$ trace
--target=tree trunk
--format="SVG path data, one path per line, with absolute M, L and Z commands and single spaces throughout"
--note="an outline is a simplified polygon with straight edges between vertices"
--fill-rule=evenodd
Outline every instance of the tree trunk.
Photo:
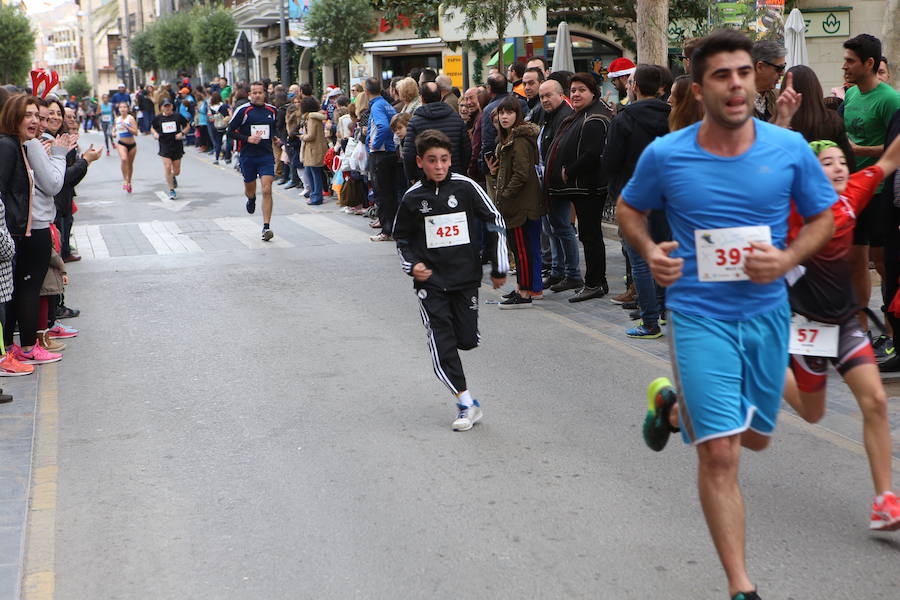
M 669 0 L 637 0 L 636 7 L 636 19 L 637 62 L 668 66 L 668 16 Z
M 900 78 L 900 27 L 896 26 L 900 18 L 900 0 L 888 0 L 885 7 L 884 24 L 881 37 L 883 45 L 883 49 L 884 55 L 887 59 L 893 75 L 892 80 L 896 89 Z

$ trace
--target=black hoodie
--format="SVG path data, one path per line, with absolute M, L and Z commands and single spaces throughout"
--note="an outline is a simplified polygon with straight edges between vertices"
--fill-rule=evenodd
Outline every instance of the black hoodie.
M 669 132 L 668 119 L 671 108 L 668 104 L 660 100 L 654 98 L 637 101 L 622 107 L 610 126 L 604 153 L 601 163 L 603 171 L 608 183 L 610 197 L 615 201 L 631 177 L 642 152 L 656 138 L 665 135 Z
M 424 179 L 410 187 L 399 205 L 392 231 L 402 262 L 403 271 L 412 276 L 412 268 L 420 262 L 433 271 L 432 277 L 423 282 L 414 281 L 415 289 L 429 288 L 443 290 L 461 290 L 479 287 L 482 279 L 481 244 L 477 234 L 483 221 L 488 227 L 488 238 L 485 247 L 491 258 L 493 277 L 505 277 L 509 267 L 503 217 L 480 186 L 468 177 L 450 172 L 446 179 L 439 183 Z M 446 233 L 438 231 L 442 229 L 454 229 L 453 236 L 443 238 Z M 455 226 L 443 221 L 453 217 L 459 218 Z M 429 231 L 432 238 L 429 244 Z
M 433 129 L 443 132 L 449 137 L 451 144 L 452 173 L 466 174 L 471 155 L 471 143 L 469 139 L 466 124 L 457 112 L 447 103 L 440 101 L 426 104 L 416 110 L 407 127 L 407 133 L 403 147 L 403 162 L 407 178 L 411 180 L 418 180 L 422 178 L 422 174 L 416 164 L 415 137 L 423 131 Z

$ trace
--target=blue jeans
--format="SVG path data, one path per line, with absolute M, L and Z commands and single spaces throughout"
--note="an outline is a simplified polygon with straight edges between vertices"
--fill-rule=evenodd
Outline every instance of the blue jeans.
M 576 231 L 571 221 L 571 202 L 567 199 L 551 198 L 548 216 L 550 230 L 551 248 L 556 248 L 553 259 L 552 275 L 578 280 L 582 279 L 580 272 L 580 259 Z
M 542 274 L 552 270 L 552 265 L 558 263 L 558 251 L 555 243 L 551 236 L 551 231 L 549 219 L 546 215 L 541 217 L 541 246 L 542 268 Z
M 215 160 L 218 160 L 222 151 L 222 138 L 225 131 L 219 132 L 212 123 L 211 123 L 206 126 L 212 143 Z
M 641 312 L 641 316 L 644 326 L 649 328 L 657 326 L 661 312 L 664 308 L 665 289 L 657 285 L 652 277 L 649 266 L 640 254 L 623 240 L 622 243 L 631 263 L 632 276 L 638 297 L 638 304 Z
M 308 175 L 310 186 L 310 193 L 309 204 L 321 204 L 323 201 L 323 167 L 310 167 L 306 166 L 305 170 Z

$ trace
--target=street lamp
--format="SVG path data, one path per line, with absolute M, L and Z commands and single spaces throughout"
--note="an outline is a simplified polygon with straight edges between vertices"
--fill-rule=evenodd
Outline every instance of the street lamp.
M 286 87 L 290 85 L 289 76 L 288 39 L 287 41 L 287 24 L 284 4 L 286 0 L 275 0 L 279 3 L 280 25 L 280 77 L 282 85 Z

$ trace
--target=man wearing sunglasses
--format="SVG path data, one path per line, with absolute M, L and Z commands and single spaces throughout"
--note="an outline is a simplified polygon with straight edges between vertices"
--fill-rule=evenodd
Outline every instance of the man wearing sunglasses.
M 775 116 L 777 95 L 774 90 L 784 73 L 786 66 L 786 49 L 777 42 L 765 40 L 753 44 L 752 57 L 755 73 L 755 85 L 757 93 L 754 109 L 754 116 L 759 119 L 768 122 Z

